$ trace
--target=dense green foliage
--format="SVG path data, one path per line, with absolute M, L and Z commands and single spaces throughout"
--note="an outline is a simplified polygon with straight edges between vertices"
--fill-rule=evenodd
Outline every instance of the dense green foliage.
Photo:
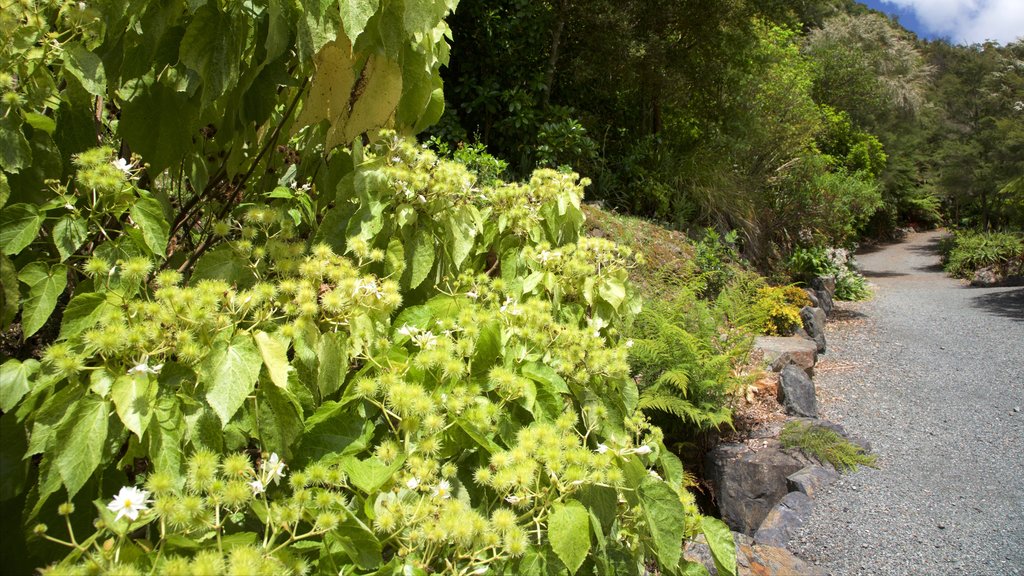
M 877 459 L 876 455 L 867 453 L 859 446 L 844 438 L 832 429 L 809 422 L 790 421 L 782 429 L 779 438 L 784 448 L 796 448 L 817 459 L 823 463 L 828 463 L 840 471 L 853 471 L 859 466 L 865 466 L 874 467 Z
M 953 276 L 968 279 L 972 278 L 975 272 L 984 268 L 991 268 L 996 278 L 1004 279 L 1010 276 L 1024 276 L 1024 235 L 1011 233 L 977 232 L 964 230 L 957 232 L 945 242 L 944 252 L 945 270 Z

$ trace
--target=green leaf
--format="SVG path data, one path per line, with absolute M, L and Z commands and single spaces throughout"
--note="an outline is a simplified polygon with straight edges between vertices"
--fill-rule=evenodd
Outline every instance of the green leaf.
M 617 310 L 626 297 L 625 284 L 622 280 L 615 278 L 607 278 L 598 285 L 598 293 L 607 303 L 611 305 L 613 309 Z
M 45 219 L 45 213 L 40 212 L 36 205 L 26 204 L 15 204 L 0 210 L 0 244 L 5 255 L 14 255 L 19 253 L 36 238 Z
M 289 344 L 287 339 L 275 334 L 271 334 L 261 331 L 257 331 L 254 336 L 262 358 L 272 382 L 280 388 L 284 389 L 288 388 L 288 374 L 291 369 L 287 356 Z
M 367 526 L 356 517 L 350 515 L 332 531 L 330 535 L 354 563 L 363 570 L 375 570 L 382 562 L 382 546 L 379 540 Z
M 661 566 L 667 569 L 677 566 L 681 555 L 682 541 L 684 537 L 686 517 L 678 496 L 666 483 L 647 477 L 640 484 L 639 493 L 640 507 L 650 532 L 655 553 Z
M 243 332 L 237 334 L 228 342 L 222 339 L 215 342 L 212 351 L 205 357 L 200 366 L 199 373 L 201 379 L 207 386 L 206 399 L 225 427 L 254 389 L 262 364 L 260 353 L 249 334 Z
M 364 460 L 360 460 L 354 457 L 348 457 L 342 463 L 342 467 L 348 476 L 351 484 L 366 494 L 371 494 L 377 491 L 389 481 L 397 470 L 399 470 L 404 462 L 404 457 L 400 457 L 389 466 L 374 456 Z
M 108 421 L 109 403 L 87 395 L 73 403 L 73 412 L 57 431 L 55 465 L 72 499 L 102 462 L 103 450 L 108 431 Z
M 368 21 L 378 9 L 379 5 L 379 0 L 340 0 L 340 7 L 342 23 L 345 33 L 354 44 L 365 28 Z
M 40 364 L 37 360 L 28 359 L 23 362 L 15 359 L 11 359 L 5 362 L 0 368 L 0 412 L 10 412 L 14 407 L 31 389 L 29 379 L 39 370 Z
M 725 523 L 716 518 L 705 516 L 702 520 L 701 529 L 705 536 L 710 549 L 719 575 L 724 576 L 736 576 L 737 570 L 737 564 L 735 544 L 731 530 Z
M 31 165 L 32 161 L 32 149 L 21 128 L 21 117 L 16 113 L 0 114 L 0 169 L 12 173 L 18 173 L 21 169 Z
M 241 287 L 246 287 L 252 284 L 254 278 L 244 259 L 236 255 L 229 245 L 221 245 L 207 252 L 197 261 L 192 277 L 193 281 L 204 279 L 222 280 L 231 284 L 235 284 Z
M 85 242 L 88 238 L 88 227 L 85 220 L 78 216 L 69 214 L 64 216 L 54 225 L 53 232 L 53 239 L 61 258 L 61 262 L 65 261 L 76 252 Z
M 548 535 L 552 548 L 571 574 L 575 574 L 582 565 L 589 553 L 591 545 L 589 523 L 589 514 L 582 504 L 576 501 L 570 501 L 565 504 L 554 504 L 548 520 Z
M 297 400 L 286 388 L 280 388 L 276 386 L 261 386 L 257 394 L 259 402 L 259 436 L 264 450 L 279 453 L 284 459 L 292 459 L 292 449 L 303 432 L 302 409 Z
M 198 73 L 203 82 L 203 101 L 207 103 L 213 101 L 235 85 L 239 75 L 239 66 L 242 59 L 243 31 L 238 25 L 243 22 L 243 15 L 221 12 L 217 8 L 218 3 L 207 3 L 195 12 L 182 40 L 179 53 L 181 62 Z
M 111 391 L 111 397 L 118 415 L 126 428 L 134 433 L 141 439 L 152 417 L 152 404 L 154 403 L 157 390 L 157 386 L 149 374 L 143 373 L 121 375 L 114 381 Z
M 139 86 L 132 93 L 122 94 L 125 100 L 117 130 L 133 150 L 139 153 L 150 166 L 149 171 L 150 177 L 154 178 L 170 165 L 178 163 L 192 147 L 198 121 L 200 106 L 186 94 L 162 82 Z
M 544 272 L 536 271 L 527 276 L 523 281 L 522 290 L 524 295 L 529 294 L 536 288 L 544 277 Z
M 425 280 L 434 264 L 435 250 L 433 236 L 426 228 L 420 227 L 416 232 L 412 242 L 411 250 L 407 251 L 407 257 L 408 261 L 406 274 L 409 274 L 409 289 L 415 289 Z
M 317 383 L 321 396 L 325 398 L 333 394 L 340 388 L 346 377 L 348 360 L 346 339 L 344 334 L 330 332 L 322 335 L 317 348 L 317 356 L 319 360 L 319 367 L 317 375 Z
M 521 369 L 522 375 L 536 382 L 548 387 L 553 393 L 562 394 L 569 394 L 570 391 L 564 379 L 553 369 L 547 365 L 536 362 L 530 362 L 523 365 Z
M 0 208 L 3 208 L 6 204 L 10 196 L 11 190 L 6 175 L 0 171 Z
M 0 445 L 0 502 L 7 501 L 23 492 L 31 461 L 24 458 L 27 447 L 27 439 L 25 427 L 18 422 L 15 413 L 5 412 L 0 418 L 0 438 L 4 438 Z
M 77 43 L 64 46 L 64 66 L 65 72 L 76 78 L 87 92 L 94 96 L 104 96 L 106 92 L 106 77 L 103 63 L 99 56 Z
M 16 317 L 19 307 L 20 294 L 17 276 L 17 272 L 14 265 L 6 255 L 0 252 L 0 330 L 5 330 Z
M 162 396 L 157 400 L 153 412 L 153 418 L 147 432 L 147 437 L 149 442 L 148 451 L 155 471 L 169 473 L 177 478 L 180 474 L 183 460 L 182 453 L 183 438 L 185 430 L 182 412 L 176 398 L 172 396 Z
M 129 211 L 131 218 L 140 229 L 147 247 L 157 256 L 162 258 L 165 254 L 170 229 L 170 225 L 165 216 L 160 202 L 146 192 L 142 192 L 139 198 L 134 202 Z
M 357 453 L 366 448 L 374 428 L 371 421 L 362 421 L 341 402 L 327 401 L 305 421 L 306 431 L 302 436 L 300 445 L 296 452 L 296 458 L 301 462 L 307 462 L 319 459 L 330 454 L 349 455 Z
M 23 338 L 27 339 L 44 325 L 55 308 L 59 297 L 64 291 L 67 285 L 67 267 L 61 264 L 56 264 L 48 269 L 43 262 L 32 262 L 19 272 L 18 278 L 30 287 L 29 296 L 23 304 L 22 323 Z
M 110 309 L 112 305 L 108 304 L 104 294 L 95 292 L 86 292 L 75 295 L 64 309 L 59 339 L 65 340 L 73 337 L 94 326 L 106 310 Z

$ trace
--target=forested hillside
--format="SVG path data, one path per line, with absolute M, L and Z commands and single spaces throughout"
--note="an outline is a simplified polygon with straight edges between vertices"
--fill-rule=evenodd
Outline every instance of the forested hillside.
M 893 22 L 852 2 L 723 0 L 637 1 L 277 0 L 227 1 L 15 0 L 0 9 L 0 538 L 1 572 L 83 574 L 708 574 L 704 565 L 683 556 L 682 544 L 701 538 L 718 575 L 736 573 L 735 543 L 698 478 L 704 448 L 738 423 L 765 369 L 749 355 L 756 336 L 822 333 L 826 304 L 870 295 L 849 251 L 864 238 L 885 238 L 904 225 L 963 227 L 950 249 L 949 270 L 962 276 L 987 267 L 1006 277 L 1024 265 L 1024 44 L 961 46 L 919 41 Z M 760 392 L 783 419 L 777 400 Z
M 884 16 L 851 1 L 753 2 L 595 2 L 488 2 L 462 6 L 451 20 L 455 58 L 442 75 L 446 83 L 447 112 L 432 132 L 446 143 L 478 142 L 509 163 L 511 174 L 522 174 L 537 166 L 570 166 L 592 180 L 587 197 L 626 212 L 651 217 L 691 230 L 704 226 L 741 230 L 745 254 L 766 268 L 798 247 L 850 244 L 865 234 L 883 238 L 905 224 L 1019 229 L 1024 223 L 1020 177 L 1024 172 L 1024 54 L 1023 44 L 966 46 L 921 41 Z

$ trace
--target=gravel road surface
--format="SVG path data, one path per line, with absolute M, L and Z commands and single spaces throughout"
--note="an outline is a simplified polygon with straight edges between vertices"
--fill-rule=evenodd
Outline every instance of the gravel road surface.
M 828 348 L 815 377 L 825 416 L 870 441 L 879 457 L 879 467 L 846 474 L 817 498 L 813 516 L 789 546 L 798 556 L 836 575 L 1024 575 L 1024 288 L 971 288 L 942 274 L 936 250 L 941 232 L 913 234 L 905 242 L 858 256 L 862 270 L 874 285 L 875 297 L 865 303 L 841 304 L 837 321 L 828 325 Z

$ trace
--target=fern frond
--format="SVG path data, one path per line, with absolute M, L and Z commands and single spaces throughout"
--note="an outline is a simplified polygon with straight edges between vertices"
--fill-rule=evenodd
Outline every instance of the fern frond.
M 667 385 L 671 386 L 681 394 L 686 399 L 690 380 L 688 373 L 683 369 L 677 368 L 663 372 L 657 380 L 657 385 Z

